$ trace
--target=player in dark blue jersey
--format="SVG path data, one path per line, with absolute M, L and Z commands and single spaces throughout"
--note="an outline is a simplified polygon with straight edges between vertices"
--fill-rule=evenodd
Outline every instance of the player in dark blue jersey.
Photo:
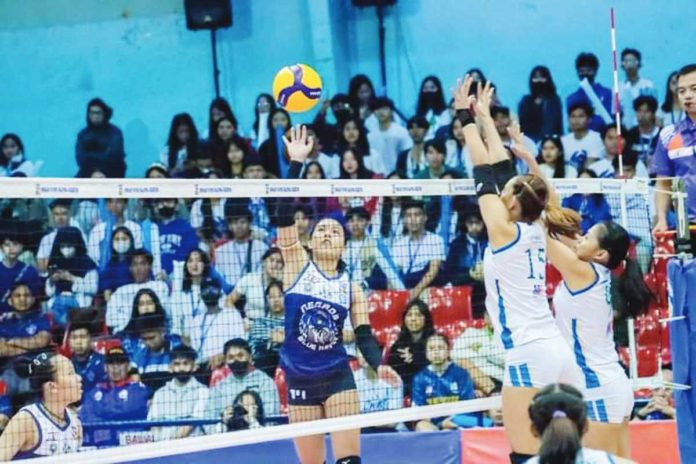
M 358 414 L 360 406 L 357 390 L 343 344 L 342 334 L 345 321 L 349 316 L 355 331 L 357 344 L 364 357 L 373 368 L 378 369 L 381 361 L 381 353 L 369 325 L 367 298 L 359 286 L 351 283 L 348 273 L 344 271 L 341 259 L 346 243 L 345 231 L 337 220 L 324 218 L 317 223 L 310 237 L 309 252 L 301 245 L 290 204 L 293 199 L 280 199 L 275 220 L 278 227 L 278 245 L 281 250 L 284 262 L 283 281 L 285 293 L 285 339 L 281 352 L 281 365 L 285 372 L 288 385 L 289 416 L 291 423 Z M 288 179 L 297 179 L 314 142 L 304 126 L 291 129 L 289 137 L 285 141 L 290 159 Z M 361 463 L 359 429 L 331 433 L 335 459 L 342 464 L 356 464 Z M 322 464 L 326 455 L 323 435 L 295 438 L 295 445 L 302 464 Z

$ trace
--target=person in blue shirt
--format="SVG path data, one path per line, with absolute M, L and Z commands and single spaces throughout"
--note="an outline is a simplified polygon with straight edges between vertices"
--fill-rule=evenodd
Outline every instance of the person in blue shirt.
M 199 241 L 196 232 L 189 222 L 175 216 L 178 200 L 174 199 L 160 199 L 155 203 L 154 207 L 157 217 L 156 224 L 158 228 L 159 236 L 159 244 L 152 244 L 160 249 L 162 270 L 168 275 L 172 273 L 174 261 L 184 261 L 189 252 L 198 247 Z
M 108 302 L 112 293 L 120 287 L 134 282 L 133 277 L 130 272 L 129 257 L 133 250 L 135 241 L 132 232 L 126 226 L 118 226 L 113 230 L 111 240 L 111 257 L 105 268 L 99 272 L 99 288 L 98 293 Z
M 31 288 L 32 294 L 38 296 L 42 294 L 43 290 L 43 282 L 35 268 L 22 262 L 18 259 L 24 249 L 24 245 L 22 235 L 17 231 L 8 226 L 0 235 L 0 248 L 2 252 L 3 258 L 0 264 L 0 313 L 10 310 L 8 300 L 11 288 L 18 282 L 24 282 Z
M 4 394 L 0 394 L 0 436 L 5 428 L 12 414 L 12 407 L 10 397 Z
M 107 381 L 104 359 L 104 355 L 96 352 L 92 349 L 92 324 L 87 322 L 76 322 L 69 325 L 68 344 L 71 354 L 71 360 L 76 372 L 82 377 L 83 391 L 89 391 L 97 384 Z
M 171 349 L 182 344 L 181 339 L 178 335 L 168 333 L 165 317 L 161 314 L 155 314 L 137 319 L 134 324 L 136 331 L 139 335 L 139 343 L 133 347 L 131 354 L 131 365 L 139 372 L 141 381 L 154 391 L 170 380 L 169 365 L 171 361 Z
M 141 382 L 132 380 L 129 376 L 129 359 L 127 353 L 120 347 L 113 347 L 106 352 L 105 361 L 108 380 L 95 386 L 83 396 L 82 406 L 79 412 L 79 416 L 83 423 L 95 423 L 107 421 L 122 421 L 145 420 L 147 416 L 147 403 L 150 396 L 150 390 Z M 123 429 L 104 428 L 106 429 L 97 429 L 85 434 L 85 445 L 96 446 L 114 446 L 118 444 L 118 432 L 127 431 Z M 129 430 L 141 430 L 138 428 L 129 428 Z
M 580 81 L 587 79 L 589 85 L 604 109 L 607 115 L 613 114 L 612 107 L 612 93 L 610 89 L 603 86 L 595 81 L 596 76 L 599 66 L 599 62 L 596 56 L 592 53 L 581 53 L 576 57 L 575 67 Z M 582 86 L 580 88 L 568 96 L 566 100 L 566 109 L 579 102 L 584 102 L 588 103 L 594 107 L 594 114 L 591 119 L 589 124 L 589 128 L 596 131 L 600 131 L 608 122 L 599 115 L 603 112 L 602 108 L 597 108 Z
M 469 372 L 450 361 L 449 350 L 449 342 L 446 336 L 436 333 L 428 338 L 426 345 L 426 356 L 430 364 L 418 373 L 413 380 L 412 393 L 412 405 L 421 406 L 466 400 L 474 398 L 474 385 Z M 462 426 L 471 426 L 477 423 L 474 416 L 460 414 L 456 416 L 436 418 L 431 420 L 423 419 L 416 424 L 416 431 L 431 431 L 441 429 L 453 429 Z
M 8 394 L 25 393 L 29 391 L 29 383 L 27 379 L 19 377 L 15 371 L 13 362 L 15 357 L 32 353 L 47 347 L 51 341 L 50 328 L 50 322 L 47 316 L 41 313 L 37 300 L 28 285 L 20 282 L 12 286 L 9 297 L 9 303 L 11 311 L 0 315 L 0 380 L 6 384 Z
M 585 234 L 591 227 L 600 222 L 612 220 L 611 209 L 603 194 L 586 194 L 576 193 L 562 200 L 562 207 L 573 209 L 581 215 L 581 225 L 582 233 Z M 579 178 L 597 178 L 596 172 L 588 169 L 579 171 Z

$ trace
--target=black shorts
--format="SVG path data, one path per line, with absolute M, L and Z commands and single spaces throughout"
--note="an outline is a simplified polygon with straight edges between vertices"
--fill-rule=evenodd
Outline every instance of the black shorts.
M 347 363 L 342 367 L 338 368 L 337 370 L 312 376 L 302 376 L 294 377 L 286 373 L 286 380 L 288 388 L 288 404 L 296 406 L 312 406 L 323 405 L 329 397 L 337 393 L 357 389 L 351 367 Z

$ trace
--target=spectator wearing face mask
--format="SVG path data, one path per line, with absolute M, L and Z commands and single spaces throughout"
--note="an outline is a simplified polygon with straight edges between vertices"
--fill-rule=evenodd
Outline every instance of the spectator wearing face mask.
M 423 79 L 418 97 L 416 112 L 417 116 L 424 117 L 428 123 L 428 132 L 426 133 L 425 140 L 431 140 L 439 128 L 449 125 L 451 122 L 451 116 L 447 107 L 441 82 L 439 78 L 433 75 L 430 75 Z
M 597 72 L 599 67 L 599 62 L 596 56 L 591 53 L 580 53 L 576 59 L 575 66 L 580 83 L 580 88 L 568 96 L 566 100 L 566 106 L 569 110 L 578 104 L 582 103 L 590 106 L 594 110 L 590 113 L 589 130 L 600 131 L 604 125 L 611 123 L 612 105 L 612 91 L 595 81 Z
M 563 123 L 562 104 L 549 69 L 545 66 L 535 66 L 530 73 L 529 84 L 530 93 L 524 96 L 519 104 L 518 109 L 521 130 L 536 143 L 543 137 L 554 134 L 559 135 L 563 132 L 562 121 Z
M 133 279 L 129 269 L 129 257 L 134 249 L 134 241 L 133 236 L 128 228 L 121 226 L 115 229 L 112 235 L 112 247 L 111 258 L 109 262 L 99 275 L 99 294 L 103 295 L 104 300 L 108 302 L 114 291 L 123 286 L 132 283 Z
M 174 266 L 174 262 L 183 262 L 189 252 L 198 247 L 199 241 L 195 231 L 188 221 L 180 218 L 176 217 L 176 209 L 179 201 L 175 199 L 158 199 L 154 206 L 156 215 L 155 224 L 157 228 L 157 233 L 151 236 L 151 248 L 155 249 L 159 249 L 163 277 L 172 273 Z
M 119 128 L 109 122 L 114 112 L 101 98 L 94 98 L 87 104 L 87 126 L 78 133 L 76 145 L 76 158 L 79 169 L 77 177 L 87 177 L 95 168 L 104 173 L 105 177 L 116 177 L 120 178 L 125 176 L 126 168 L 123 135 Z

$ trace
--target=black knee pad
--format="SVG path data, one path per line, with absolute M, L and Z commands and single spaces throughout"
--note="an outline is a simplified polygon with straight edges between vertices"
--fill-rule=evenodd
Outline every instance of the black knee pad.
M 510 460 L 511 464 L 523 464 L 525 463 L 534 456 L 532 455 L 513 452 L 514 453 L 510 453 Z
M 337 459 L 336 464 L 361 464 L 361 458 L 358 456 L 348 456 Z

